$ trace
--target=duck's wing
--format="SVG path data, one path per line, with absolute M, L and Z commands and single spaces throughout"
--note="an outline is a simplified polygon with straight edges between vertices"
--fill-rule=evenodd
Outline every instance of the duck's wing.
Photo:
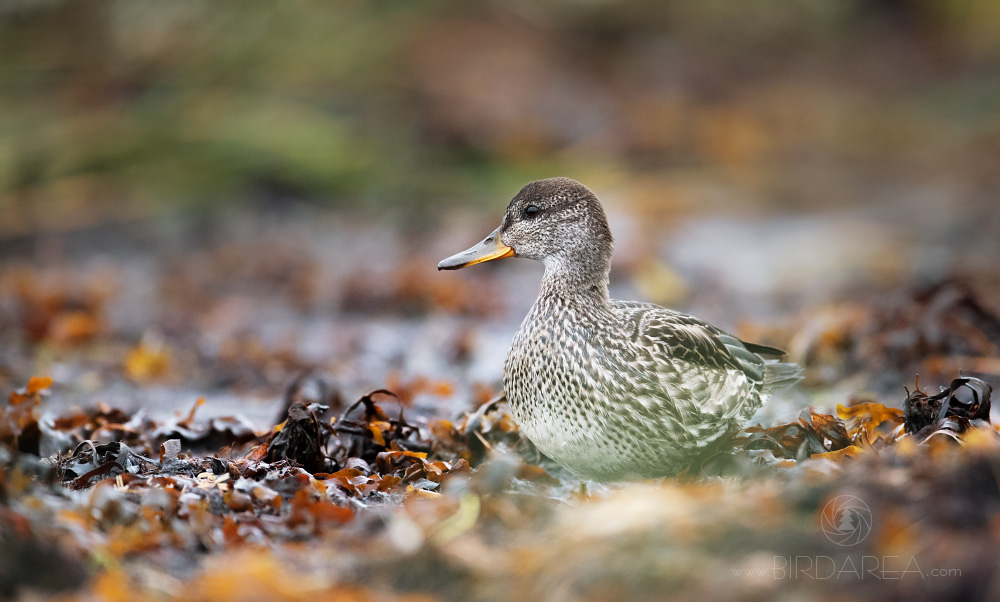
M 683 423 L 696 431 L 718 429 L 718 423 L 713 427 L 707 419 L 707 415 L 720 419 L 746 418 L 761 405 L 760 394 L 765 378 L 765 360 L 747 348 L 743 342 L 708 323 L 688 315 L 651 304 L 632 302 L 612 301 L 613 307 L 624 322 L 637 354 L 636 361 L 645 373 L 655 375 L 655 383 L 663 393 L 660 400 L 641 400 L 645 405 L 656 404 L 665 406 L 664 411 L 674 414 Z
M 736 369 L 744 372 L 752 382 L 762 383 L 765 361 L 758 353 L 769 355 L 784 354 L 781 350 L 771 347 L 746 343 L 709 323 L 689 315 L 649 303 L 619 301 L 615 300 L 612 305 L 632 328 L 633 340 L 644 342 L 646 347 L 655 347 L 667 359 L 677 359 L 702 369 L 724 371 Z

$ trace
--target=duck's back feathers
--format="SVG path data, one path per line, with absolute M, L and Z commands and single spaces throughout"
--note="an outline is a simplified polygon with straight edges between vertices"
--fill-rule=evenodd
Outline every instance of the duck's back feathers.
M 745 343 L 710 324 L 692 316 L 649 303 L 612 300 L 611 305 L 634 331 L 634 338 L 641 338 L 662 351 L 664 361 L 679 360 L 704 369 L 713 369 L 719 371 L 738 370 L 744 372 L 752 382 L 763 383 L 765 360 L 747 348 Z
M 698 318 L 649 303 L 612 300 L 611 305 L 627 324 L 635 343 L 648 350 L 665 392 L 673 403 L 690 401 L 698 411 L 714 414 L 721 418 L 747 418 L 762 405 L 769 393 L 791 385 L 802 379 L 799 365 L 766 360 L 761 355 L 784 355 L 783 351 L 773 347 L 745 342 Z

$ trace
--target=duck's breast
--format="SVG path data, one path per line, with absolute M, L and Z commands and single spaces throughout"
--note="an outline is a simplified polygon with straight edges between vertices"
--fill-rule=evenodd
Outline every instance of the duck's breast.
M 619 473 L 635 463 L 635 439 L 650 435 L 636 432 L 636 427 L 645 428 L 623 400 L 649 395 L 649 385 L 627 369 L 634 351 L 622 337 L 609 336 L 607 321 L 598 322 L 588 313 L 562 307 L 561 320 L 546 318 L 553 313 L 528 316 L 516 335 L 505 364 L 504 385 L 513 414 L 523 434 L 548 456 L 587 477 L 600 478 L 596 472 L 610 470 Z

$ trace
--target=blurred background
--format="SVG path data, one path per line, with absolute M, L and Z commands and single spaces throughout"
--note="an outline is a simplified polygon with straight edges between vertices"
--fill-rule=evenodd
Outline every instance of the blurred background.
M 999 383 L 1000 329 L 997 313 L 1000 210 L 1000 4 L 992 0 L 745 0 L 486 2 L 430 1 L 255 2 L 6 0 L 0 4 L 0 385 L 11 390 L 33 374 L 51 374 L 57 382 L 53 403 L 140 405 L 167 413 L 204 395 L 222 413 L 236 405 L 267 426 L 284 388 L 296 375 L 313 372 L 351 399 L 368 388 L 388 386 L 430 412 L 464 409 L 496 393 L 509 340 L 536 293 L 541 266 L 515 260 L 439 275 L 436 261 L 472 245 L 496 227 L 508 200 L 529 180 L 564 174 L 590 185 L 607 207 L 616 241 L 613 296 L 654 301 L 696 314 L 746 338 L 780 346 L 809 368 L 803 403 L 836 403 L 858 393 L 898 393 L 919 371 L 925 384 L 946 384 L 959 368 Z

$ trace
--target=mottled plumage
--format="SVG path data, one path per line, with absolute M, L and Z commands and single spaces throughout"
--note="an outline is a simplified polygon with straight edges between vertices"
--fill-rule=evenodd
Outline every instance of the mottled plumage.
M 594 194 L 582 184 L 566 178 L 555 178 L 527 184 L 509 205 L 501 227 L 476 247 L 439 263 L 439 269 L 452 269 L 510 255 L 541 260 L 546 267 L 539 296 L 516 334 L 504 366 L 504 388 L 514 416 L 523 434 L 547 455 L 585 478 L 607 481 L 667 476 L 685 467 L 704 447 L 735 431 L 761 406 L 769 392 L 800 380 L 797 365 L 768 362 L 757 353 L 780 354 L 778 350 L 744 342 L 699 319 L 652 304 L 611 300 L 608 294 L 608 279 L 613 242 L 603 209 Z

